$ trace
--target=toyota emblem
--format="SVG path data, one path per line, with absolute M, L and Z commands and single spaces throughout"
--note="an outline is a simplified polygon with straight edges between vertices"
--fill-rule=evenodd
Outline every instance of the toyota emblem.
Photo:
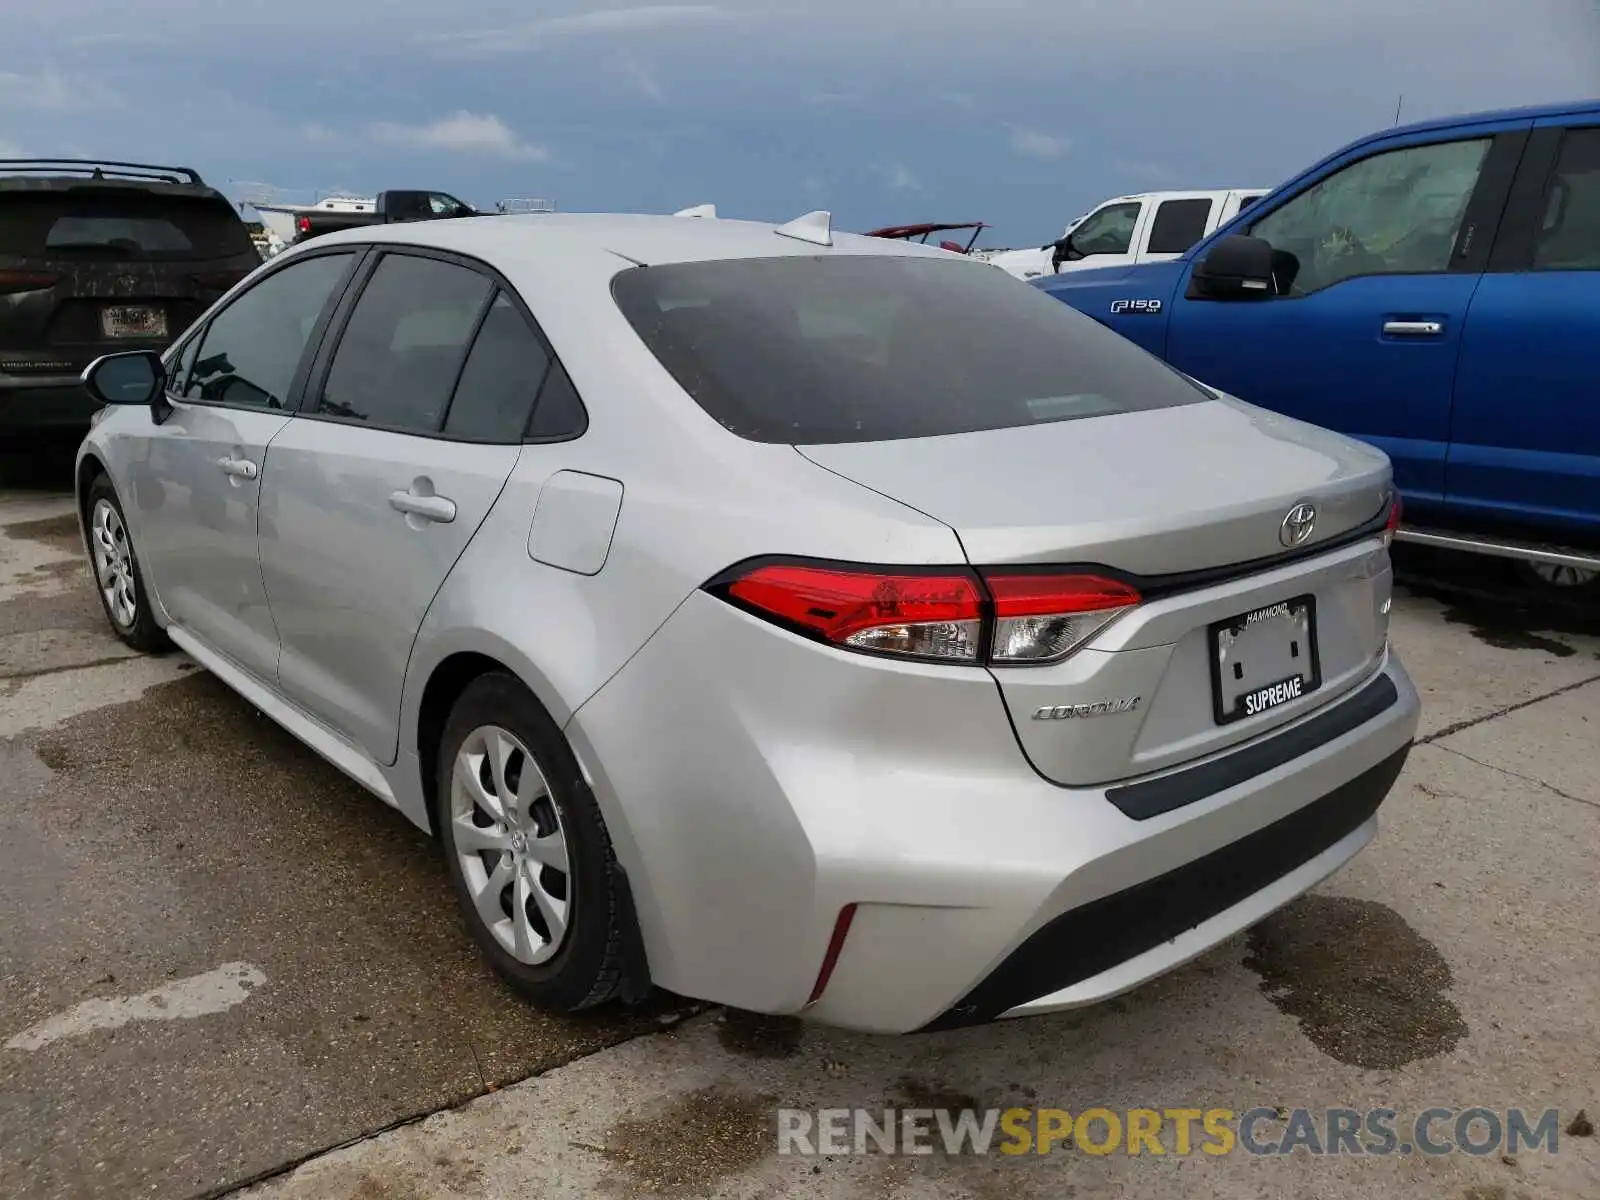
M 1279 540 L 1286 548 L 1300 546 L 1310 538 L 1315 527 L 1316 509 L 1311 502 L 1300 502 L 1290 509 L 1281 522 L 1279 533 Z

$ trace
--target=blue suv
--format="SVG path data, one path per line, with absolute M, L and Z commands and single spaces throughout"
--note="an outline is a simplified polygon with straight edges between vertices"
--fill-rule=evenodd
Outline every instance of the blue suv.
M 1402 539 L 1520 559 L 1534 579 L 1600 592 L 1600 101 L 1452 117 L 1385 131 L 1350 144 L 1268 194 L 1175 261 L 1043 277 L 1035 285 L 1113 328 L 1196 379 L 1258 405 L 1364 439 L 1390 454 L 1407 509 Z

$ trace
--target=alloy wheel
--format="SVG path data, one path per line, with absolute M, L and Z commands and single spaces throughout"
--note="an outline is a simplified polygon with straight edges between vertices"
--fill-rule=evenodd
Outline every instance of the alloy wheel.
M 573 891 L 565 830 L 546 778 L 524 744 L 506 729 L 488 724 L 471 731 L 458 750 L 451 776 L 450 799 L 451 834 L 462 874 L 479 917 L 503 948 L 520 962 L 532 965 L 546 962 L 560 949 L 570 923 Z
M 92 512 L 90 536 L 96 579 L 111 618 L 122 629 L 131 629 L 137 620 L 138 592 L 130 541 L 117 508 L 106 499 L 99 499 Z

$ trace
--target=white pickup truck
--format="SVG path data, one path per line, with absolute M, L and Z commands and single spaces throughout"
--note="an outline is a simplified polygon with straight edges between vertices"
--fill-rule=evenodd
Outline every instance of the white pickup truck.
M 1270 189 L 1242 189 L 1152 192 L 1111 198 L 1068 225 L 1061 238 L 1042 247 L 994 252 L 982 255 L 987 261 L 1023 279 L 1081 269 L 1129 265 L 1177 257 Z

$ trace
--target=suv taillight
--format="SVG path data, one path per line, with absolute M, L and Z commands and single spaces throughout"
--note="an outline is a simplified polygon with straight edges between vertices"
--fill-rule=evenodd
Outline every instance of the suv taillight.
M 913 659 L 977 665 L 1040 665 L 1063 660 L 1119 615 L 1140 603 L 1138 590 L 1119 581 L 1087 573 L 998 569 L 880 567 L 769 561 L 743 570 L 737 569 L 708 583 L 707 590 L 744 610 L 800 634 L 847 649 Z
M 48 289 L 54 286 L 60 278 L 57 274 L 45 272 L 18 270 L 0 270 L 0 294 L 10 294 Z

